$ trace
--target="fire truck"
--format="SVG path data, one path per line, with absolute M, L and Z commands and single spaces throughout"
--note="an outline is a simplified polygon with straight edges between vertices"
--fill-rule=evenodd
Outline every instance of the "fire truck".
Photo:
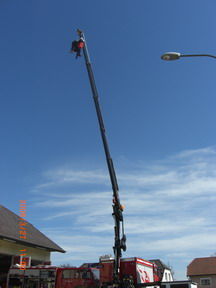
M 146 260 L 140 258 L 134 257 L 130 258 L 122 258 L 120 262 L 120 275 L 119 275 L 121 283 L 125 282 L 126 283 L 130 282 L 134 284 L 135 287 L 139 284 L 146 283 L 153 283 L 160 281 L 157 271 L 157 266 L 154 264 Z M 109 260 L 103 259 L 105 260 L 101 260 L 100 275 L 100 282 L 101 286 L 105 286 L 106 287 L 111 285 L 113 280 L 113 260 Z M 126 284 L 125 286 L 131 286 Z
M 99 288 L 99 270 L 95 268 L 63 268 L 52 266 L 30 267 L 22 270 L 19 268 L 10 268 L 8 276 L 7 288 L 76 288 L 80 287 L 87 288 Z
M 7 288 L 82 288 L 89 288 L 110 287 L 113 283 L 113 273 L 114 263 L 113 259 L 104 259 L 97 263 L 86 263 L 77 268 L 63 268 L 52 266 L 42 266 L 29 267 L 22 270 L 17 267 L 12 267 L 9 271 Z M 157 274 L 157 269 L 156 265 L 144 259 L 134 257 L 132 258 L 122 258 L 120 264 L 120 281 L 125 284 L 122 286 L 129 287 L 132 285 L 136 287 L 140 284 L 149 283 L 149 284 L 157 282 L 160 280 Z

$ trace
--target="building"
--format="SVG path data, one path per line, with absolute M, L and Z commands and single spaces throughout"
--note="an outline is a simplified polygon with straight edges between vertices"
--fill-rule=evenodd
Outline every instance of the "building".
M 192 281 L 197 283 L 198 284 L 198 288 L 215 288 L 216 286 L 216 257 L 206 257 L 202 258 L 196 258 L 188 265 L 187 270 L 187 275 Z
M 158 274 L 162 282 L 168 282 L 168 281 L 170 282 L 174 280 L 173 277 L 173 273 L 170 267 L 169 267 L 165 264 L 159 259 L 154 259 L 152 260 L 148 260 L 151 262 L 157 265 L 158 270 Z
M 1 205 L 0 206 L 0 285 L 5 282 L 8 271 L 11 265 L 20 262 L 20 257 L 21 253 L 26 253 L 27 260 L 31 260 L 31 265 L 46 264 L 50 264 L 50 256 L 51 252 L 55 251 L 63 253 L 65 252 L 62 248 L 55 243 L 38 230 L 33 225 L 26 221 L 26 239 L 20 239 L 20 224 L 21 218 L 17 215 L 8 209 Z

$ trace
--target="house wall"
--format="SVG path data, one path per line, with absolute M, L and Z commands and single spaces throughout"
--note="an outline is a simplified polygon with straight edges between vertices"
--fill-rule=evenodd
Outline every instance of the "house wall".
M 29 247 L 24 245 L 19 244 L 7 241 L 8 240 L 0 240 L 0 254 L 15 255 L 19 256 L 21 252 L 19 251 L 26 248 L 26 256 L 31 256 L 31 259 L 42 261 L 50 261 L 50 253 L 49 251 L 38 248 Z
M 198 284 L 197 287 L 200 288 L 215 288 L 216 286 L 216 275 L 201 275 L 203 276 L 198 275 L 200 276 L 190 276 L 190 278 L 192 281 L 197 283 Z M 201 285 L 200 282 L 201 284 L 200 279 L 202 278 L 209 278 L 211 279 L 210 283 L 211 281 L 211 285 Z
M 164 269 L 163 277 L 162 278 L 162 282 L 164 282 L 173 281 L 173 277 L 171 271 L 167 269 Z

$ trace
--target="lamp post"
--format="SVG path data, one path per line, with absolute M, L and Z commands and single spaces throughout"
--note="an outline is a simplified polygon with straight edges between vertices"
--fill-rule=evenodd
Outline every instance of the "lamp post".
M 183 57 L 208 57 L 215 58 L 216 60 L 216 56 L 215 55 L 207 54 L 181 54 L 177 52 L 168 52 L 164 54 L 161 57 L 162 60 L 168 61 L 177 60 Z

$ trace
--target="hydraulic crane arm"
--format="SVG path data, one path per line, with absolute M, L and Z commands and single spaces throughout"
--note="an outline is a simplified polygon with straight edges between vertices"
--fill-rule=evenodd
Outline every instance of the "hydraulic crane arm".
M 120 261 L 122 254 L 122 250 L 126 252 L 126 237 L 124 233 L 123 213 L 123 208 L 120 202 L 119 195 L 118 191 L 119 191 L 116 175 L 112 159 L 110 154 L 107 140 L 105 130 L 105 128 L 99 103 L 99 98 L 97 89 L 91 64 L 86 42 L 85 37 L 83 32 L 77 29 L 79 40 L 84 42 L 83 48 L 82 46 L 87 70 L 91 87 L 94 102 L 98 120 L 104 149 L 110 178 L 112 186 L 113 194 L 113 213 L 112 213 L 114 220 L 115 224 L 114 231 L 115 235 L 114 248 L 113 246 L 114 254 L 114 263 L 113 280 L 114 284 L 118 285 L 120 281 L 119 282 L 119 277 Z

